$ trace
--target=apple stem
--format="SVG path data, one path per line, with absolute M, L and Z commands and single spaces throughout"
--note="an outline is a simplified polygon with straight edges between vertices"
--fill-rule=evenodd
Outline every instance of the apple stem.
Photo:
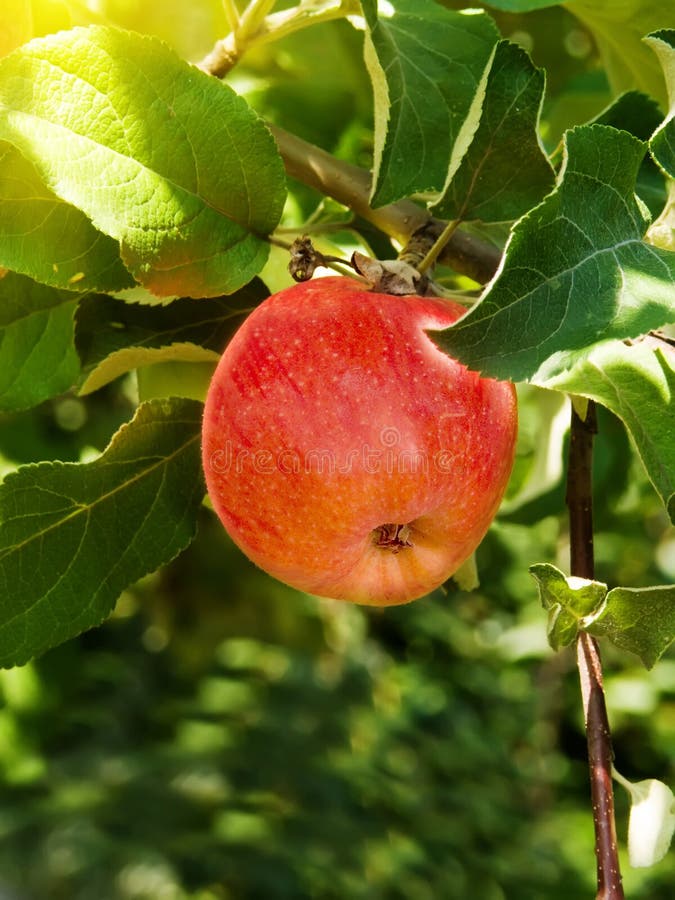
M 276 141 L 288 175 L 341 203 L 404 247 L 403 253 L 407 252 L 410 241 L 417 234 L 435 236 L 419 260 L 420 263 L 430 248 L 446 229 L 447 223 L 433 217 L 422 207 L 413 201 L 405 199 L 373 209 L 369 201 L 372 182 L 370 174 L 367 170 L 336 158 L 324 150 L 275 125 L 267 123 Z M 458 228 L 449 237 L 439 256 L 440 261 L 447 263 L 456 271 L 482 284 L 490 280 L 498 269 L 502 252 L 494 245 Z
M 612 744 L 603 684 L 602 664 L 597 640 L 582 630 L 577 638 L 577 658 L 586 727 L 594 826 L 598 892 L 595 900 L 624 900 L 616 835 L 612 778 L 613 758 Z M 593 440 L 597 430 L 595 404 L 589 400 L 583 419 L 573 404 L 572 410 L 566 500 L 569 509 L 571 574 L 589 579 L 594 579 L 593 520 L 592 501 L 592 462 Z
M 332 268 L 346 275 L 345 269 L 349 270 L 348 274 L 366 283 L 364 279 L 356 272 L 353 262 L 335 256 L 323 254 L 315 247 L 308 236 L 304 235 L 295 239 L 291 244 L 274 238 L 272 242 L 289 250 L 290 256 L 290 261 L 288 265 L 288 270 L 293 279 L 297 282 L 309 281 L 317 268 Z

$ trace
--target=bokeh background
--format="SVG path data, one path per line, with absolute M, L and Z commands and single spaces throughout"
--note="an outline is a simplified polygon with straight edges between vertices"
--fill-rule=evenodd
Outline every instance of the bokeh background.
M 505 509 L 477 553 L 481 587 L 470 595 L 449 584 L 421 602 L 382 612 L 302 595 L 273 581 L 244 560 L 205 506 L 196 542 L 169 566 L 124 592 L 109 622 L 21 668 L 0 672 L 0 899 L 5 900 L 438 900 L 564 900 L 595 896 L 595 864 L 582 715 L 573 653 L 552 654 L 546 643 L 546 622 L 527 565 L 545 560 L 569 568 L 562 471 L 567 413 L 556 399 L 533 389 L 522 389 L 518 460 Z M 316 29 L 255 52 L 229 78 L 263 115 L 344 157 L 368 166 L 372 147 L 370 90 L 362 64 L 360 35 L 345 22 Z M 617 420 L 601 411 L 595 463 L 597 577 L 611 585 L 641 586 L 675 580 L 675 536 Z M 161 392 L 169 373 L 160 369 L 126 377 L 89 397 L 63 396 L 30 412 L 0 417 L 0 471 L 41 459 L 84 460 L 101 451 L 145 391 Z M 675 786 L 675 655 L 670 651 L 649 673 L 635 659 L 603 645 L 607 692 L 618 767 L 632 781 L 655 776 Z M 606 104 L 610 95 L 591 37 L 566 11 L 554 8 L 525 16 L 496 15 L 504 35 L 521 41 L 550 73 L 542 132 L 551 150 L 567 125 L 586 120 Z M 161 35 L 189 59 L 199 59 L 226 29 L 219 1 L 135 0 L 36 2 L 34 24 L 37 34 L 84 21 L 108 21 Z M 675 858 L 672 853 L 653 870 L 630 871 L 623 853 L 627 897 L 669 900 L 675 891 Z M 287 206 L 286 223 L 292 232 L 312 213 L 320 199 L 296 185 Z M 272 288 L 283 283 L 285 261 L 275 255 L 264 276 Z M 620 788 L 617 795 L 618 833 L 624 842 L 629 803 Z M 355 237 L 348 229 L 333 236 L 345 246 Z M 392 252 L 366 231 L 375 252 Z M 171 373 L 174 389 L 190 376 Z

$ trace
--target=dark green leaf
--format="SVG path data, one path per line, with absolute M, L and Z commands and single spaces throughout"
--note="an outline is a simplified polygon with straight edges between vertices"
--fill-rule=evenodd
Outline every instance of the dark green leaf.
M 651 669 L 675 638 L 675 585 L 645 588 L 613 588 L 608 594 L 601 610 L 587 630 L 595 636 L 608 638 L 618 647 L 636 654 L 647 668 Z
M 247 282 L 262 268 L 268 253 L 267 235 L 277 226 L 285 196 L 285 173 L 273 139 L 261 120 L 230 88 L 182 60 L 157 39 L 111 28 L 92 26 L 35 39 L 0 62 L 0 138 L 14 144 L 35 167 L 43 181 L 63 200 L 83 210 L 97 229 L 120 242 L 124 262 L 137 279 L 157 295 L 212 296 L 233 292 Z
M 444 196 L 433 209 L 438 215 L 448 219 L 467 220 L 477 219 L 489 223 L 514 221 L 536 204 L 553 187 L 554 173 L 540 144 L 537 132 L 539 114 L 543 96 L 545 79 L 543 71 L 534 67 L 525 51 L 505 40 L 497 45 L 488 77 L 480 123 L 472 142 Z
M 617 97 L 588 124 L 598 124 L 611 126 L 617 129 L 626 131 L 643 141 L 647 141 L 662 121 L 662 116 L 657 102 L 651 97 L 641 91 L 633 90 L 622 93 Z
M 557 650 L 572 643 L 583 626 L 583 620 L 592 615 L 600 608 L 607 593 L 607 586 L 600 582 L 565 575 L 551 564 L 536 564 L 529 567 L 530 572 L 537 582 L 543 607 L 548 611 L 548 638 L 552 649 Z
M 197 510 L 205 494 L 200 462 L 200 429 L 202 405 L 191 400 L 153 401 L 140 407 L 133 420 L 121 428 L 99 460 L 86 464 L 52 462 L 26 466 L 7 476 L 0 488 L 0 666 L 20 665 L 35 655 L 100 623 L 110 612 L 121 590 L 174 557 L 194 536 Z
M 375 164 L 372 204 L 380 206 L 416 192 L 441 192 L 458 165 L 478 125 L 484 90 L 484 76 L 498 33 L 492 20 L 484 13 L 463 14 L 449 10 L 430 0 L 396 0 L 389 13 L 378 12 L 376 0 L 362 0 L 368 28 L 366 39 L 366 60 L 375 92 Z
M 644 153 L 644 145 L 630 134 L 603 125 L 582 126 L 567 133 L 564 165 L 556 190 L 514 226 L 500 271 L 483 296 L 482 300 L 452 328 L 433 336 L 438 345 L 470 367 L 492 377 L 533 381 L 544 386 L 550 374 L 573 364 L 577 356 L 602 340 L 637 337 L 674 319 L 675 254 L 646 244 L 642 239 L 647 225 L 644 209 L 637 201 L 634 192 L 636 175 Z
M 34 167 L 11 144 L 0 142 L 0 266 L 25 274 L 39 282 L 63 289 L 82 291 L 94 290 L 113 291 L 134 285 L 133 279 L 121 262 L 118 242 L 96 230 L 86 216 L 78 209 L 65 203 L 44 185 Z
M 7 273 L 0 281 L 0 410 L 17 410 L 32 407 L 51 397 L 68 390 L 76 381 L 80 367 L 74 344 L 74 328 L 73 319 L 79 297 L 75 294 L 39 284 L 22 275 Z
M 81 359 L 84 376 L 80 391 L 87 394 L 131 369 L 161 361 L 217 361 L 227 342 L 249 312 L 269 294 L 265 286 L 259 279 L 255 280 L 231 296 L 200 300 L 180 299 L 161 306 L 125 302 L 117 298 L 100 296 L 83 299 L 76 315 L 76 346 Z
M 627 131 L 643 141 L 648 141 L 661 123 L 662 119 L 661 111 L 654 99 L 639 91 L 628 91 L 617 98 L 593 120 L 593 124 L 601 124 Z M 666 198 L 666 193 L 663 175 L 650 155 L 646 154 L 643 159 L 637 175 L 636 190 L 641 199 L 646 203 L 652 216 L 657 216 L 663 208 Z

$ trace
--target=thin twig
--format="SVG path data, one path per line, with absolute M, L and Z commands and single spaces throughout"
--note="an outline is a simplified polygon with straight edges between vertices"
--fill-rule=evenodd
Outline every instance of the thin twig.
M 239 11 L 235 2 L 235 0 L 223 0 L 224 12 L 231 32 L 235 32 L 239 25 L 240 20 Z
M 434 266 L 436 262 L 441 256 L 448 243 L 458 228 L 459 221 L 451 221 L 446 226 L 440 236 L 421 261 L 417 268 L 421 274 L 425 274 L 428 270 Z
M 209 53 L 197 64 L 199 68 L 220 78 L 225 77 L 251 46 L 260 47 L 267 43 L 276 41 L 314 25 L 344 18 L 350 14 L 359 14 L 360 10 L 357 0 L 336 0 L 331 4 L 320 5 L 299 3 L 300 5 L 272 13 L 276 0 L 252 0 L 236 22 L 232 13 L 227 13 L 230 26 L 230 34 L 218 41 Z
M 588 633 L 581 631 L 577 641 L 577 656 L 586 728 L 594 825 L 598 888 L 596 900 L 624 900 L 616 837 L 612 775 L 613 752 L 603 685 L 602 667 L 598 644 Z M 591 400 L 583 420 L 573 406 L 572 412 L 566 500 L 569 509 L 571 574 L 589 579 L 594 579 L 593 523 L 592 500 L 592 461 L 593 439 L 597 429 L 595 407 Z

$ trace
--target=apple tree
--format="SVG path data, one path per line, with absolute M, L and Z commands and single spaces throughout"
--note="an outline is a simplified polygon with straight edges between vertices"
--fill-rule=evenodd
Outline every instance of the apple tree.
M 203 399 L 222 351 L 247 316 L 270 295 L 293 283 L 288 269 L 318 278 L 331 266 L 347 278 L 370 272 L 413 273 L 406 290 L 460 300 L 467 312 L 432 338 L 440 349 L 482 377 L 515 383 L 521 406 L 521 436 L 502 517 L 547 528 L 553 497 L 566 521 L 567 561 L 557 553 L 525 559 L 543 610 L 538 627 L 554 652 L 576 647 L 590 771 L 598 898 L 624 897 L 615 826 L 613 780 L 627 788 L 631 801 L 628 849 L 631 865 L 648 868 L 666 855 L 675 825 L 673 793 L 656 777 L 630 783 L 621 772 L 621 749 L 612 747 L 600 650 L 655 667 L 675 637 L 675 585 L 621 576 L 620 560 L 594 565 L 594 522 L 612 518 L 611 483 L 592 452 L 604 429 L 623 447 L 637 482 L 648 485 L 660 542 L 675 519 L 675 202 L 675 14 L 666 4 L 533 0 L 501 0 L 475 7 L 433 0 L 259 0 L 198 3 L 199 15 L 180 4 L 9 0 L 0 37 L 0 398 L 4 479 L 0 489 L 0 666 L 20 667 L 107 620 L 121 595 L 154 571 L 174 566 L 196 536 L 206 497 L 200 452 Z M 93 432 L 80 447 L 45 441 L 45 454 L 23 458 L 9 435 L 54 408 L 66 432 L 81 429 L 87 409 L 106 408 L 108 434 Z M 439 603 L 471 602 L 479 582 L 464 570 Z

